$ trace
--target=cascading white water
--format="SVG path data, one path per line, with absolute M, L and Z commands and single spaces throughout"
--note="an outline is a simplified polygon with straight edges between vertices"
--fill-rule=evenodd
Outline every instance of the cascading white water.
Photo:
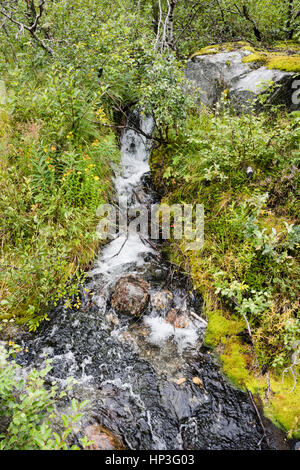
M 123 134 L 121 140 L 121 151 L 120 174 L 115 177 L 114 182 L 117 202 L 134 210 L 136 203 L 132 202 L 134 191 L 142 182 L 142 178 L 150 171 L 149 164 L 149 159 L 152 143 L 150 139 L 132 129 L 128 129 Z M 105 246 L 90 275 L 92 276 L 106 273 L 107 279 L 116 280 L 116 274 L 120 277 L 123 273 L 124 275 L 129 265 L 132 272 L 134 263 L 139 267 L 144 263 L 143 256 L 148 253 L 156 254 L 154 249 L 149 245 L 145 244 L 138 233 L 134 230 L 129 230 L 127 234 L 117 234 L 114 240 Z M 141 118 L 141 130 L 147 135 L 151 136 L 154 129 L 154 122 L 152 117 Z

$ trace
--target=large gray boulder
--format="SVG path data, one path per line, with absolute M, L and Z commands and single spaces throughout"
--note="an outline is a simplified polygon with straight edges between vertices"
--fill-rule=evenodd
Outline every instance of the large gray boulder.
M 228 96 L 231 101 L 233 108 L 238 112 L 244 112 L 251 111 L 254 104 L 256 108 L 257 97 L 269 88 L 272 82 L 276 85 L 280 85 L 270 94 L 269 103 L 280 104 L 284 104 L 291 110 L 299 109 L 299 105 L 293 103 L 292 96 L 295 90 L 292 86 L 295 79 L 298 74 L 276 70 L 271 70 L 258 64 L 252 63 L 244 63 L 243 58 L 252 53 L 242 49 L 231 52 L 224 52 L 195 56 L 187 62 L 186 77 L 200 89 L 200 99 L 203 104 L 212 107 L 220 100 L 223 91 L 228 90 Z

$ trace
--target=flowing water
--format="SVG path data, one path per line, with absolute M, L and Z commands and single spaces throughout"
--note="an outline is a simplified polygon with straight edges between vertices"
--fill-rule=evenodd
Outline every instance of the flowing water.
M 206 323 L 201 319 L 202 307 L 201 297 L 193 290 L 190 279 L 177 273 L 161 254 L 159 244 L 148 243 L 134 231 L 129 231 L 128 236 L 120 235 L 105 246 L 92 268 L 82 291 L 82 304 L 79 309 L 71 310 L 61 305 L 51 313 L 49 322 L 43 324 L 33 338 L 27 341 L 25 345 L 29 350 L 19 358 L 26 368 L 38 367 L 43 361 L 45 356 L 53 360 L 53 368 L 47 380 L 64 385 L 68 377 L 76 377 L 77 383 L 72 393 L 79 400 L 88 399 L 89 403 L 78 426 L 78 436 L 82 435 L 87 424 L 99 423 L 116 435 L 127 449 L 169 450 L 177 449 L 258 449 L 263 433 L 260 422 L 247 394 L 233 388 L 222 375 L 216 359 L 202 344 Z M 151 142 L 128 128 L 121 138 L 121 164 L 115 178 L 116 200 L 128 199 L 132 209 L 142 200 L 148 205 L 159 200 L 151 185 L 149 158 L 151 150 Z M 181 329 L 166 321 L 166 312 L 155 308 L 151 300 L 143 317 L 138 319 L 115 313 L 111 306 L 111 295 L 118 280 L 128 274 L 137 275 L 150 283 L 152 300 L 157 292 L 167 289 L 173 294 L 173 307 L 187 312 L 189 320 Z M 137 121 L 145 133 L 153 133 L 153 122 L 151 118 L 142 118 L 136 112 L 131 119 Z M 68 411 L 68 400 L 60 402 L 58 409 L 59 413 Z M 276 448 L 278 444 L 270 436 L 271 446 Z M 261 448 L 266 448 L 268 444 L 263 439 Z

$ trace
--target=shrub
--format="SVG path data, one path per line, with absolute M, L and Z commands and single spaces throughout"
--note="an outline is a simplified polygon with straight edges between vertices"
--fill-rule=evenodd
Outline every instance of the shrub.
M 0 450 L 79 450 L 78 446 L 70 444 L 70 439 L 74 426 L 81 418 L 81 411 L 88 402 L 78 403 L 75 399 L 71 399 L 72 411 L 69 415 L 61 415 L 64 429 L 61 435 L 54 431 L 53 422 L 57 417 L 54 412 L 54 407 L 57 400 L 66 396 L 66 392 L 71 390 L 71 383 L 60 393 L 56 384 L 52 383 L 51 388 L 45 388 L 45 377 L 51 370 L 50 360 L 46 361 L 42 370 L 31 370 L 29 375 L 10 357 L 19 351 L 17 347 L 7 350 L 0 344 L 0 420 L 6 424 L 5 431 L 0 434 Z M 83 447 L 87 447 L 91 443 L 84 437 L 81 441 Z

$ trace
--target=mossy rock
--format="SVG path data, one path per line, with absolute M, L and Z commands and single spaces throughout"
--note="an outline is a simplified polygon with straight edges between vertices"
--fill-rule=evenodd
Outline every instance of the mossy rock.
M 291 55 L 274 52 L 256 52 L 243 58 L 243 63 L 259 63 L 263 65 L 268 69 L 273 70 L 280 70 L 290 72 L 300 72 L 300 56 L 295 54 Z
M 212 55 L 224 52 L 231 52 L 241 50 L 247 51 L 253 53 L 243 58 L 243 63 L 257 63 L 265 66 L 269 69 L 275 69 L 290 72 L 300 72 L 300 56 L 295 53 L 300 52 L 300 44 L 292 41 L 283 41 L 274 43 L 272 50 L 263 50 L 253 47 L 250 43 L 243 41 L 238 41 L 236 42 L 231 42 L 207 46 L 201 49 L 192 55 L 190 59 L 203 55 Z
M 243 41 L 239 41 L 235 42 L 231 42 L 214 45 L 207 46 L 194 53 L 190 58 L 191 59 L 192 59 L 197 56 L 215 54 L 223 52 L 232 52 L 236 50 L 242 50 L 240 49 L 246 50 L 251 52 L 255 52 L 255 50 L 250 44 L 250 43 Z
M 190 82 L 191 93 L 195 93 L 195 86 L 198 90 L 197 97 L 202 105 L 214 108 L 220 100 L 225 97 L 232 108 L 237 114 L 259 112 L 265 108 L 261 104 L 281 105 L 292 111 L 296 111 L 300 106 L 293 98 L 294 89 L 293 82 L 300 71 L 300 56 L 290 49 L 286 51 L 279 49 L 271 51 L 256 50 L 247 43 L 242 42 L 209 46 L 195 53 L 187 63 L 186 76 Z M 263 94 L 267 96 L 261 98 Z
M 300 51 L 300 43 L 292 40 L 289 40 L 285 41 L 278 41 L 274 43 L 274 48 L 279 49 L 283 49 L 287 52 L 291 51 L 294 52 Z

